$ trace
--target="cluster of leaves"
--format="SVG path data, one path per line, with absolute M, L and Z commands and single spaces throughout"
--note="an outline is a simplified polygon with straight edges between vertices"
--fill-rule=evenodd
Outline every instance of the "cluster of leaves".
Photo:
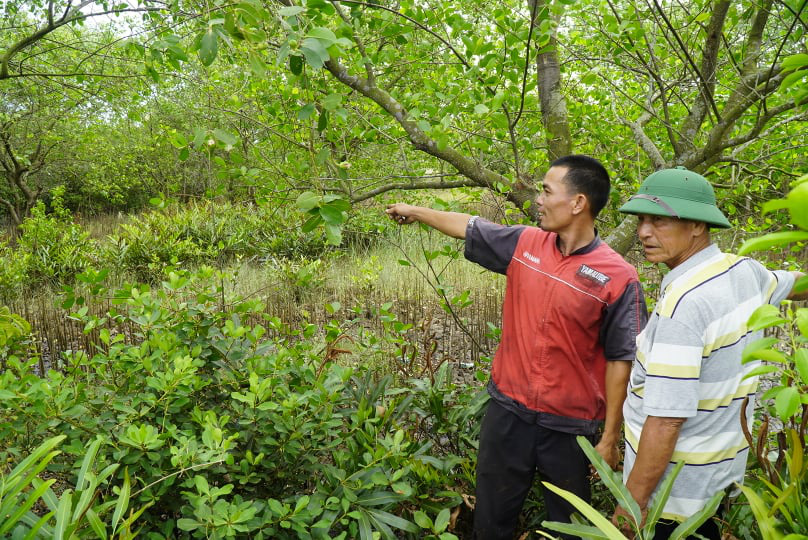
M 294 259 L 306 256 L 322 256 L 327 245 L 323 236 L 303 233 L 298 226 L 289 228 L 289 220 L 299 218 L 268 207 L 211 202 L 181 207 L 172 205 L 134 217 L 105 239 L 95 240 L 74 219 L 64 206 L 58 189 L 47 212 L 41 200 L 34 208 L 31 216 L 23 222 L 16 247 L 0 241 L 0 297 L 9 299 L 19 295 L 22 289 L 44 285 L 73 284 L 76 275 L 92 265 L 100 265 L 114 269 L 117 274 L 129 274 L 141 281 L 156 282 L 169 266 L 193 267 L 203 263 L 226 262 L 235 258 L 263 258 L 271 256 Z
M 81 272 L 93 262 L 92 256 L 96 249 L 96 245 L 87 232 L 74 222 L 69 210 L 64 207 L 62 199 L 63 191 L 60 187 L 54 190 L 50 205 L 51 211 L 47 211 L 44 202 L 38 201 L 30 215 L 22 224 L 16 248 L 12 248 L 7 244 L 0 242 L 0 295 L 7 297 L 12 296 L 22 285 L 33 286 L 40 284 L 58 284 L 66 280 L 71 281 L 76 274 Z
M 195 272 L 173 271 L 159 289 L 130 284 L 112 292 L 104 288 L 105 271 L 87 271 L 81 278 L 93 289 L 89 297 L 76 297 L 69 291 L 63 307 L 95 338 L 96 350 L 78 350 L 65 354 L 63 371 L 35 372 L 36 358 L 11 359 L 0 377 L 0 413 L 6 420 L 0 427 L 2 463 L 19 461 L 56 433 L 64 436 L 62 459 L 54 459 L 47 469 L 67 483 L 67 474 L 101 436 L 108 450 L 96 453 L 97 481 L 106 487 L 95 489 L 93 503 L 109 510 L 128 480 L 132 484 L 128 503 L 144 510 L 136 525 L 142 538 L 342 538 L 455 537 L 448 530 L 450 510 L 461 503 L 472 461 L 471 440 L 456 434 L 473 433 L 484 399 L 474 389 L 457 390 L 445 363 L 429 381 L 406 382 L 394 387 L 392 378 L 341 366 L 330 352 L 341 331 L 339 321 L 331 321 L 325 347 L 318 346 L 314 324 L 295 331 L 275 318 L 265 317 L 260 302 L 229 298 L 224 292 L 224 276 L 208 266 Z M 113 307 L 101 313 L 97 308 L 96 297 L 112 297 Z M 78 537 L 93 537 L 95 527 L 90 523 Z M 86 487 L 67 484 L 66 488 L 87 493 Z
M 780 337 L 768 336 L 749 344 L 743 354 L 743 361 L 765 361 L 750 374 L 773 377 L 771 387 L 760 397 L 765 409 L 755 441 L 751 433 L 746 434 L 756 458 L 756 464 L 747 475 L 747 486 L 741 487 L 762 538 L 776 540 L 793 535 L 803 534 L 808 528 L 808 511 L 804 504 L 808 482 L 808 463 L 804 458 L 806 445 L 806 420 L 808 410 L 808 308 L 796 308 L 792 305 L 786 306 L 785 317 L 775 306 L 765 305 L 755 311 L 749 322 L 750 330 L 775 329 Z M 779 209 L 788 209 L 793 230 L 775 232 L 748 241 L 741 247 L 741 253 L 759 250 L 768 250 L 788 244 L 808 241 L 808 217 L 805 212 L 808 202 L 808 174 L 797 180 L 794 187 L 785 198 L 768 201 L 763 208 L 764 213 Z M 808 290 L 808 277 L 804 276 L 795 284 L 795 291 Z M 778 420 L 784 429 L 776 428 L 770 434 L 770 429 Z

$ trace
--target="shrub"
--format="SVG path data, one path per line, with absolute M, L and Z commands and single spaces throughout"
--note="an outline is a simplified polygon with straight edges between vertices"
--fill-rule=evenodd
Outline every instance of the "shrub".
M 54 433 L 64 434 L 66 459 L 50 464 L 51 471 L 64 473 L 97 435 L 109 436 L 111 448 L 98 465 L 117 465 L 113 481 L 119 484 L 128 476 L 132 483 L 131 504 L 148 507 L 140 519 L 142 538 L 371 538 L 375 532 L 385 538 L 420 537 L 428 533 L 451 539 L 446 520 L 448 509 L 458 506 L 467 487 L 464 474 L 474 469 L 469 454 L 481 401 L 477 391 L 456 389 L 445 363 L 428 382 L 394 387 L 391 378 L 341 365 L 317 339 L 313 324 L 298 332 L 263 314 L 262 304 L 223 295 L 225 276 L 207 266 L 196 272 L 172 271 L 159 289 L 130 284 L 110 293 L 102 287 L 103 272 L 82 275 L 99 296 L 113 296 L 114 307 L 102 316 L 92 315 L 93 298 L 66 297 L 65 305 L 97 340 L 97 349 L 66 354 L 64 371 L 37 376 L 28 364 L 17 362 L 0 377 L 0 411 L 8 420 L 0 434 L 7 444 L 0 457 L 18 459 Z M 109 494 L 99 493 L 101 504 Z

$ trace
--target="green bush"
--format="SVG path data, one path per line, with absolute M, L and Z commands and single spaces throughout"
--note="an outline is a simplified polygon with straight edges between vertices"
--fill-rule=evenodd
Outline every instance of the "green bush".
M 0 242 L 0 296 L 6 299 L 18 298 L 24 286 L 28 291 L 32 287 L 47 285 L 53 286 L 72 281 L 75 275 L 83 271 L 92 264 L 96 246 L 87 232 L 74 222 L 71 213 L 64 207 L 62 199 L 63 189 L 58 187 L 52 191 L 51 212 L 47 212 L 45 205 L 42 201 L 37 202 L 30 214 L 20 226 L 20 234 L 15 248 L 10 247 L 7 243 Z
M 277 319 L 264 317 L 262 304 L 223 295 L 225 276 L 207 266 L 195 273 L 172 271 L 159 289 L 133 284 L 112 292 L 103 289 L 104 272 L 88 272 L 81 276 L 100 297 L 112 296 L 114 307 L 101 316 L 92 315 L 93 297 L 77 298 L 69 292 L 64 305 L 95 339 L 97 349 L 66 354 L 64 371 L 37 376 L 29 363 L 14 361 L 0 376 L 0 414 L 9 421 L 2 424 L 0 459 L 17 461 L 54 434 L 64 434 L 64 460 L 55 459 L 48 469 L 63 475 L 98 435 L 109 436 L 111 449 L 99 458 L 99 467 L 118 465 L 110 481 L 120 485 L 128 476 L 132 484 L 131 502 L 137 507 L 149 506 L 138 521 L 142 538 L 372 538 L 375 531 L 385 538 L 436 536 L 452 538 L 447 528 L 448 509 L 459 505 L 473 467 L 473 436 L 484 394 L 452 385 L 448 364 L 441 365 L 428 380 L 394 387 L 392 378 L 341 365 L 316 336 L 313 324 L 300 331 L 290 329 Z M 110 493 L 97 494 L 102 505 Z
M 215 263 L 222 264 L 237 257 L 246 258 L 262 258 L 272 255 L 295 257 L 309 253 L 323 254 L 324 242 L 313 235 L 303 235 L 297 226 L 297 234 L 289 234 L 287 220 L 268 208 L 256 206 L 206 202 L 188 206 L 173 206 L 140 215 L 127 224 L 122 225 L 120 231 L 108 237 L 101 247 L 101 258 L 104 263 L 118 270 L 131 272 L 139 281 L 155 282 L 163 276 L 166 268 L 175 266 L 186 267 Z

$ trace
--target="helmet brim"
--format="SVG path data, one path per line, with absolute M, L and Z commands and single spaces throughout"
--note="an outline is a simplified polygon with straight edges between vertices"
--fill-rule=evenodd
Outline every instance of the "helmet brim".
M 731 224 L 720 210 L 715 206 L 708 204 L 663 195 L 661 199 L 676 212 L 677 216 L 671 216 L 670 212 L 660 204 L 648 199 L 632 198 L 619 208 L 619 212 L 630 214 L 642 214 L 675 217 L 703 222 L 713 227 L 720 228 L 730 228 Z

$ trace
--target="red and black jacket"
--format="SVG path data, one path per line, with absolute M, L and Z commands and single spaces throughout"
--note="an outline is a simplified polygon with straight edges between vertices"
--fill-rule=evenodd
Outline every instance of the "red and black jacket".
M 647 309 L 636 270 L 597 236 L 592 243 L 564 257 L 557 246 L 558 235 L 534 227 L 497 225 L 477 217 L 470 219 L 466 233 L 465 257 L 488 269 L 506 275 L 507 281 L 502 314 L 502 337 L 494 359 L 489 390 L 491 397 L 527 421 L 560 431 L 579 434 L 594 434 L 606 411 L 605 382 L 606 362 L 612 360 L 633 360 L 635 353 L 636 337 L 647 320 Z

